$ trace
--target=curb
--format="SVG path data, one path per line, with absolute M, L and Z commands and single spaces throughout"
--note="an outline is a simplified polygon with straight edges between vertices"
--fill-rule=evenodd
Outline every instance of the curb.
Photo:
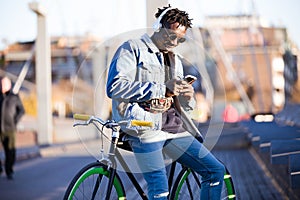
M 40 151 L 38 146 L 34 146 L 32 147 L 18 148 L 16 151 L 16 161 L 21 161 L 30 159 L 34 158 L 39 157 L 41 156 Z

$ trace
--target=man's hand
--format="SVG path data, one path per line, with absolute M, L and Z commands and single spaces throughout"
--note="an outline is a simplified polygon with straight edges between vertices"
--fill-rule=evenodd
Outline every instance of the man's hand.
M 181 85 L 183 81 L 176 79 L 172 79 L 166 82 L 166 97 L 174 96 L 178 96 L 179 95 L 182 88 Z
M 194 94 L 194 90 L 192 86 L 193 85 L 188 84 L 186 81 L 182 80 L 174 79 L 172 79 L 166 82 L 167 91 L 166 89 L 166 97 L 175 96 L 179 96 L 179 95 L 183 97 L 188 101 L 192 99 Z
M 186 101 L 190 101 L 194 96 L 194 89 L 192 85 L 187 83 L 186 81 L 182 81 L 185 82 L 181 85 L 182 87 L 182 89 L 180 91 L 180 96 L 182 96 Z

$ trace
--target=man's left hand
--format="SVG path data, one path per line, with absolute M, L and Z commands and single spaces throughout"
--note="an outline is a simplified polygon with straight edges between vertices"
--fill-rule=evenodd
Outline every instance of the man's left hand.
M 193 98 L 194 94 L 194 89 L 192 85 L 187 83 L 186 81 L 183 81 L 183 84 L 181 85 L 180 96 L 182 96 L 185 100 L 189 101 Z

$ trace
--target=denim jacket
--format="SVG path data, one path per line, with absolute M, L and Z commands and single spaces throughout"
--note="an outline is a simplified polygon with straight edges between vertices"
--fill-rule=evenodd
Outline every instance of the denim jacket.
M 162 54 L 152 41 L 149 36 L 146 34 L 139 39 L 130 40 L 122 44 L 118 49 L 112 59 L 108 75 L 106 90 L 108 97 L 112 99 L 112 115 L 114 120 L 118 121 L 135 119 L 138 120 L 151 121 L 155 126 L 151 128 L 147 127 L 132 127 L 128 124 L 122 128 L 123 130 L 136 132 L 137 134 L 139 130 L 145 130 L 149 129 L 156 130 L 161 130 L 162 122 L 162 113 L 152 113 L 145 110 L 139 106 L 139 102 L 147 101 L 156 98 L 164 98 L 166 93 L 165 78 L 165 68 Z M 179 55 L 175 55 L 175 75 L 179 78 L 183 78 L 183 67 Z M 187 102 L 181 102 L 182 108 L 187 111 L 192 110 L 195 104 L 194 100 Z

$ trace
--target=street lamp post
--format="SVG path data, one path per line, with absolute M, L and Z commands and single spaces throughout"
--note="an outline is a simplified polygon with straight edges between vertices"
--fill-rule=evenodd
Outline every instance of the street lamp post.
M 51 88 L 52 84 L 51 75 L 51 52 L 50 39 L 47 33 L 46 13 L 43 7 L 37 2 L 33 2 L 29 4 L 30 9 L 37 14 L 37 27 L 36 50 L 36 78 L 37 96 L 38 124 L 37 122 L 38 140 L 38 145 L 50 145 L 53 141 L 53 134 L 51 104 Z

